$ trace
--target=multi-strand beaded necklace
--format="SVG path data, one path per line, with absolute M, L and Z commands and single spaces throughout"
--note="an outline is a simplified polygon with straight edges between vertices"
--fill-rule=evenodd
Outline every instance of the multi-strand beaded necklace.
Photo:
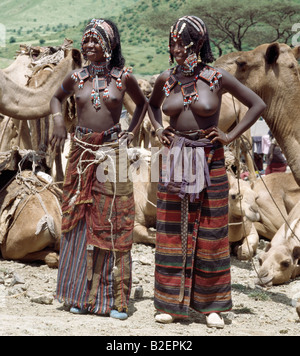
M 190 76 L 190 74 L 185 74 L 182 66 L 177 66 L 172 70 L 172 74 L 170 76 L 167 80 L 163 88 L 166 96 L 168 97 L 171 91 L 177 84 L 180 86 L 183 97 L 184 105 L 185 108 L 189 106 L 193 101 L 197 101 L 199 97 L 197 90 L 197 84 L 198 79 L 202 79 L 208 83 L 211 91 L 219 84 L 219 80 L 222 76 L 221 73 L 214 69 L 214 68 L 207 65 L 203 65 L 205 66 L 200 70 L 199 74 L 195 75 L 192 81 L 184 84 L 177 79 L 176 74 L 177 70 L 181 67 L 182 73 L 186 75 L 186 76 Z
M 122 78 L 123 73 L 126 77 L 132 72 L 132 68 L 120 68 L 114 67 L 109 71 L 107 71 L 106 63 L 98 65 L 97 66 L 93 62 L 90 66 L 84 67 L 81 71 L 73 73 L 71 77 L 75 82 L 79 81 L 78 89 L 83 89 L 84 83 L 88 78 L 92 78 L 92 87 L 91 98 L 94 109 L 97 111 L 101 109 L 100 92 L 103 91 L 103 100 L 107 100 L 109 97 L 109 93 L 108 86 L 110 82 L 112 77 L 116 79 L 116 85 L 119 90 L 122 90 Z

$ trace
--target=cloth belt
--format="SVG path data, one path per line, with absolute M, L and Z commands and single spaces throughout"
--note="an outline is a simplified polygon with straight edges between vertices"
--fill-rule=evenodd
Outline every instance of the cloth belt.
M 118 133 L 121 132 L 121 125 L 119 124 L 117 124 L 108 130 L 104 131 L 103 142 L 103 143 L 108 142 L 113 142 L 118 140 Z M 76 127 L 75 132 L 75 136 L 80 139 L 81 139 L 83 135 L 95 132 L 93 130 L 88 128 L 77 126 Z

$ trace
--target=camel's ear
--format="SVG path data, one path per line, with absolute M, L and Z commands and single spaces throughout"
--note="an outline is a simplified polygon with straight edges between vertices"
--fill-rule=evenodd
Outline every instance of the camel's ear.
M 269 45 L 266 52 L 265 59 L 267 63 L 268 64 L 270 65 L 275 64 L 279 56 L 280 52 L 279 44 L 277 43 L 273 43 Z
M 293 250 L 293 257 L 296 261 L 296 259 L 300 259 L 300 248 L 299 246 L 295 246 Z
M 299 60 L 300 58 L 300 46 L 297 46 L 293 48 L 292 51 L 296 59 Z
M 72 57 L 75 63 L 76 67 L 77 67 L 81 68 L 82 66 L 82 59 L 81 52 L 77 49 L 72 49 Z

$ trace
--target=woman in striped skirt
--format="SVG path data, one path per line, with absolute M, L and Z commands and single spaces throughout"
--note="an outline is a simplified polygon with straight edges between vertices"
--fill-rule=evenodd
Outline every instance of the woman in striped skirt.
M 162 151 L 162 172 L 158 186 L 156 251 L 155 282 L 155 307 L 160 313 L 156 315 L 156 321 L 164 323 L 172 322 L 176 319 L 188 317 L 190 307 L 206 315 L 207 325 L 211 327 L 224 327 L 224 322 L 220 313 L 231 309 L 230 260 L 228 236 L 228 183 L 225 167 L 223 146 L 228 144 L 237 138 L 257 120 L 266 106 L 259 97 L 224 70 L 214 68 L 206 64 L 213 61 L 207 29 L 203 21 L 196 16 L 184 16 L 176 21 L 171 28 L 169 39 L 170 63 L 177 62 L 175 67 L 164 72 L 157 78 L 149 103 L 149 115 L 159 140 L 165 147 Z M 229 92 L 249 108 L 243 120 L 231 131 L 227 134 L 221 131 L 218 126 L 222 95 L 225 90 Z M 161 106 L 163 112 L 170 117 L 170 127 L 164 128 L 162 124 Z M 165 97 L 160 94 L 165 91 Z
M 72 94 L 76 100 L 78 126 L 71 136 L 72 144 L 65 176 L 62 200 L 62 232 L 56 296 L 60 302 L 65 302 L 73 313 L 85 313 L 89 312 L 100 315 L 109 315 L 114 318 L 125 320 L 128 316 L 128 304 L 131 287 L 131 248 L 133 240 L 134 212 L 133 186 L 131 181 L 120 179 L 118 172 L 127 172 L 127 164 L 121 160 L 119 141 L 131 142 L 143 119 L 147 106 L 146 100 L 135 78 L 129 69 L 124 66 L 125 61 L 122 55 L 119 32 L 115 24 L 109 20 L 93 19 L 86 26 L 82 40 L 82 54 L 90 65 L 74 70 L 66 76 L 51 101 L 51 108 L 54 124 L 53 135 L 51 141 L 52 147 L 58 146 L 63 147 L 67 133 L 62 112 L 62 104 Z M 121 133 L 120 119 L 125 91 L 129 94 L 136 106 L 128 131 Z M 120 168 L 119 159 L 125 164 Z

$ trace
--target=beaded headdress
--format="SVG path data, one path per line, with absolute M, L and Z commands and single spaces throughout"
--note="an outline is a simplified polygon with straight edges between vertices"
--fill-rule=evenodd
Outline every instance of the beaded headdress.
M 184 47 L 186 52 L 189 50 L 189 52 L 192 52 L 191 48 L 198 43 L 194 43 L 192 40 L 188 30 L 187 24 L 191 25 L 195 29 L 198 34 L 198 41 L 206 37 L 207 33 L 207 29 L 203 21 L 199 18 L 195 16 L 183 16 L 177 20 L 175 24 L 171 26 L 170 32 L 169 43 L 170 63 L 173 63 L 173 57 L 170 51 L 171 41 L 177 42 L 178 38 L 180 38 L 186 42 Z
M 81 45 L 81 50 L 84 56 L 85 56 L 83 49 L 83 45 L 87 37 L 91 37 L 95 38 L 101 46 L 103 50 L 107 62 L 109 63 L 111 59 L 112 51 L 114 44 L 114 33 L 112 28 L 105 20 L 101 19 L 92 19 L 88 25 L 87 25 L 82 38 Z

